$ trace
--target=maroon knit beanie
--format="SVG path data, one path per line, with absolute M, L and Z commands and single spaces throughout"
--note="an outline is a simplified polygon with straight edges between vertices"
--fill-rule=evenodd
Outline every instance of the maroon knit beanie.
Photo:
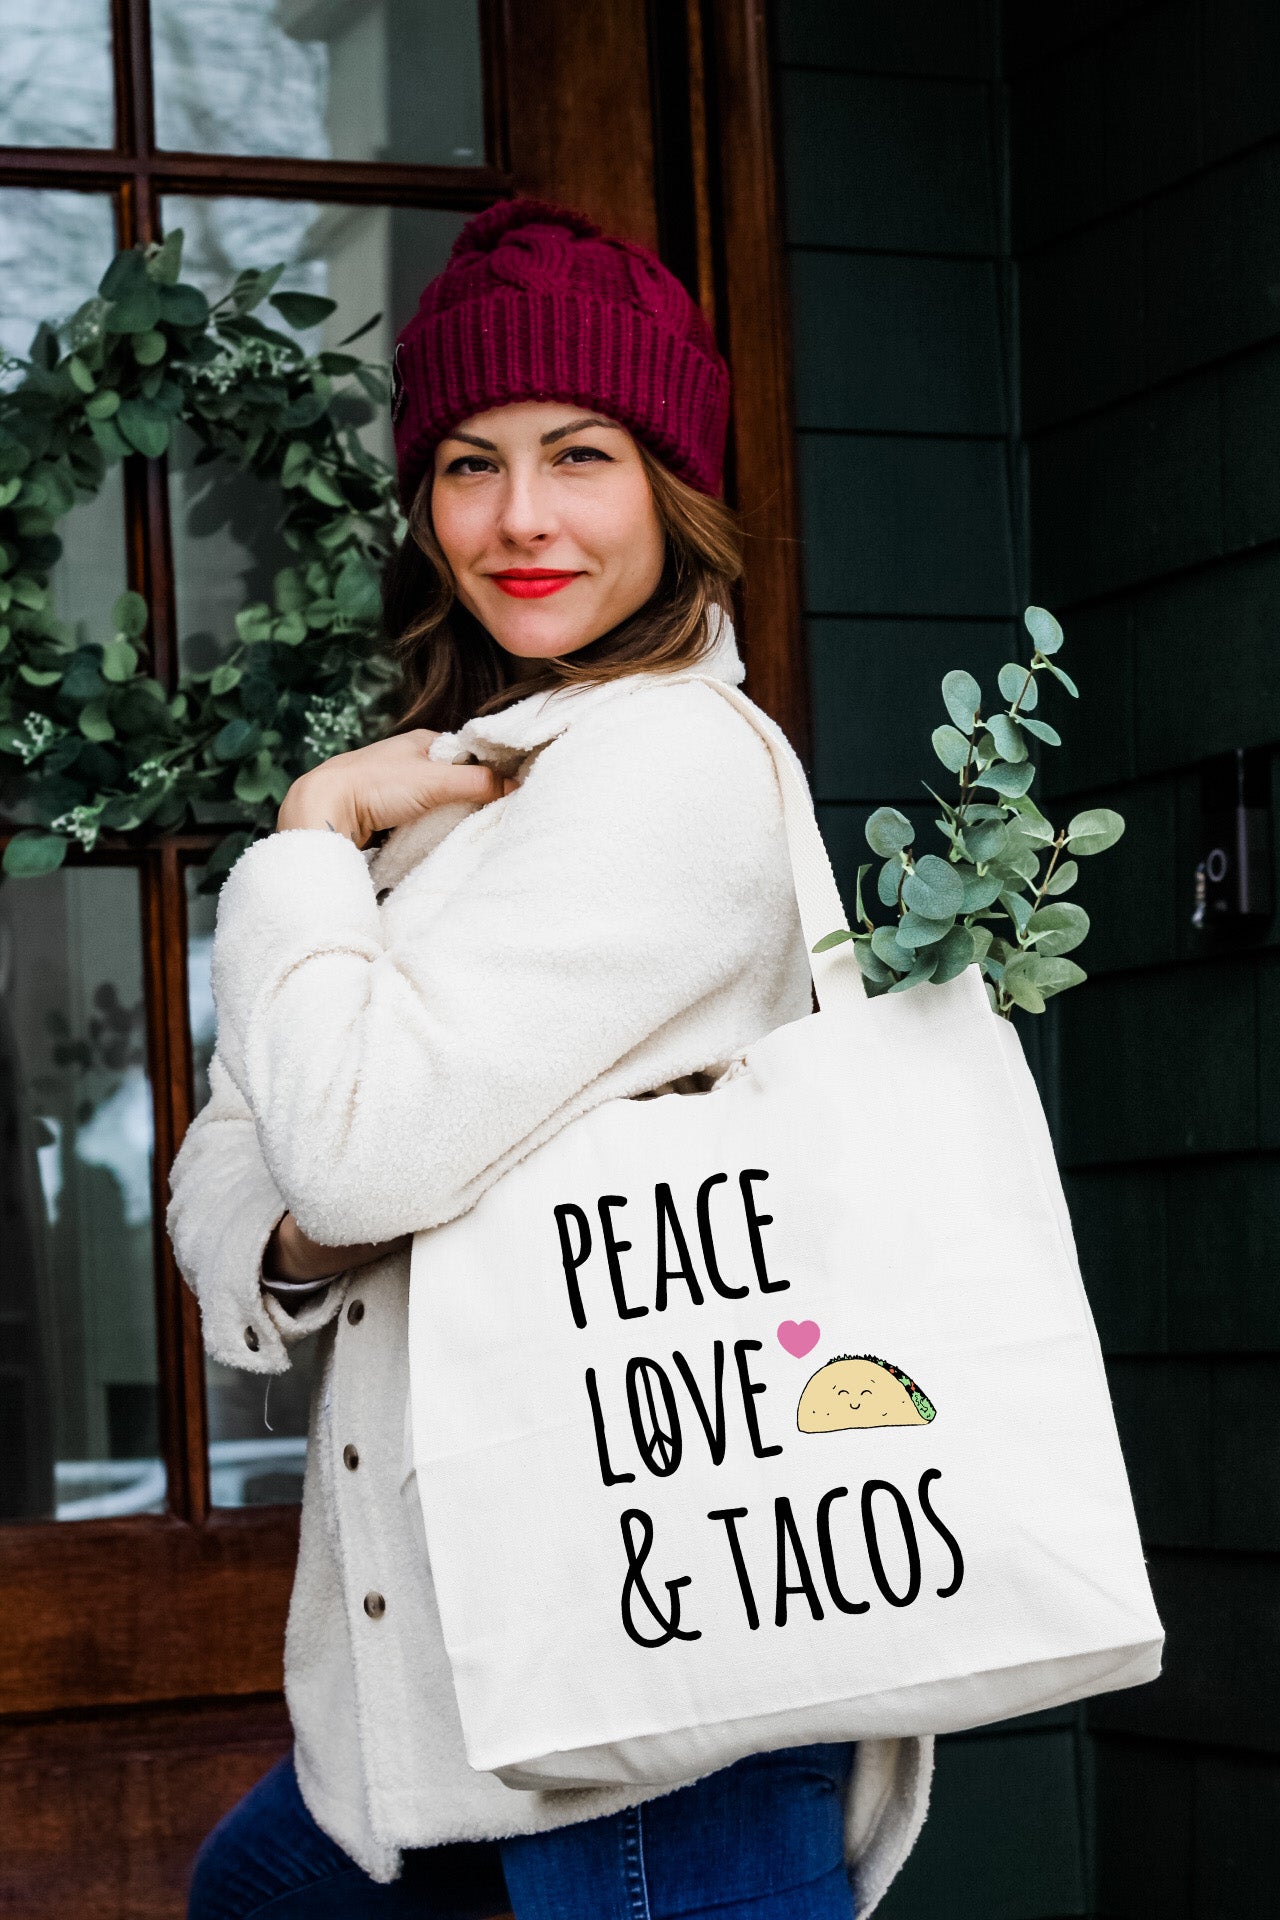
M 423 291 L 417 313 L 399 334 L 394 356 L 392 409 L 401 497 L 407 507 L 443 436 L 466 417 L 519 400 L 559 400 L 599 411 L 622 423 L 679 477 L 708 495 L 719 488 L 728 415 L 729 375 L 701 311 L 678 281 L 649 250 L 634 242 L 611 237 L 579 213 L 530 198 L 499 203 L 470 221 L 457 237 L 447 266 Z

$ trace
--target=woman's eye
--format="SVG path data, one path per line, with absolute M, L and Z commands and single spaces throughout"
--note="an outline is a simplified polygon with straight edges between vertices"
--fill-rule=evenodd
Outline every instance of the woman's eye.
M 558 464 L 584 464 L 594 462 L 611 462 L 611 457 L 601 449 L 585 446 L 577 446 L 566 449 Z
M 479 455 L 462 456 L 449 463 L 446 469 L 447 474 L 471 474 L 495 470 L 492 462 Z

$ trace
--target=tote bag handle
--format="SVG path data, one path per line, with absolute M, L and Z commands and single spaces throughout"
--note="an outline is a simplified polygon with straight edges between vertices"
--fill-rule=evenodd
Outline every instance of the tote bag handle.
M 848 942 L 818 954 L 812 950 L 817 941 L 848 924 L 801 763 L 779 726 L 736 687 L 708 675 L 690 675 L 716 691 L 748 721 L 770 751 L 780 788 L 786 837 L 799 915 L 818 1003 L 824 1011 L 852 1009 L 866 1004 L 866 994 L 855 956 Z

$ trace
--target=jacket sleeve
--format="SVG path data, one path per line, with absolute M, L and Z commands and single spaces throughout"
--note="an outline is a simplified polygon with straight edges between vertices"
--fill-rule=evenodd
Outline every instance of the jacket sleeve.
M 205 1344 L 212 1357 L 236 1368 L 272 1374 L 289 1369 L 288 1348 L 336 1315 L 345 1289 L 339 1278 L 293 1314 L 261 1287 L 261 1265 L 266 1242 L 287 1206 L 264 1163 L 252 1114 L 216 1052 L 210 1066 L 211 1098 L 190 1125 L 172 1165 L 166 1222 L 179 1268 L 200 1303 Z
M 738 977 L 794 924 L 795 908 L 773 763 L 758 735 L 711 690 L 696 683 L 651 684 L 603 704 L 541 750 L 520 787 L 457 830 L 489 836 L 467 885 L 446 899 L 409 876 L 381 919 L 366 861 L 349 839 L 327 830 L 287 829 L 252 845 L 232 867 L 220 897 L 212 967 L 221 1051 L 256 1120 L 270 1174 L 306 1234 L 330 1242 L 386 1238 L 438 1224 L 469 1204 L 471 1186 L 648 1037 Z

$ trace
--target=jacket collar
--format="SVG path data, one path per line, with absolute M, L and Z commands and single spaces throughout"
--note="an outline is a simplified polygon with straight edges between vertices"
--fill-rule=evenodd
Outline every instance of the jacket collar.
M 430 758 L 455 763 L 482 762 L 510 774 L 527 758 L 564 732 L 582 714 L 652 683 L 652 676 L 636 674 L 599 684 L 534 693 L 495 714 L 476 716 L 455 732 L 439 734 L 430 748 Z M 365 851 L 371 877 L 378 891 L 394 886 L 433 849 L 474 807 L 464 804 L 437 808 L 392 831 L 381 846 Z M 677 681 L 710 677 L 738 686 L 746 675 L 730 617 L 713 612 L 713 641 L 709 653 L 694 666 L 675 670 L 664 678 Z

